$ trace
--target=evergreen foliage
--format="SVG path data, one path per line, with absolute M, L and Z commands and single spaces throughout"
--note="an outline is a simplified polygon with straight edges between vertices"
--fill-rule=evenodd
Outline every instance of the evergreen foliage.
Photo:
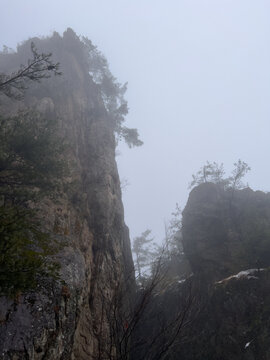
M 117 134 L 119 140 L 124 139 L 129 147 L 140 146 L 144 143 L 139 139 L 139 135 L 137 129 L 127 127 L 123 125 L 125 117 L 128 113 L 128 107 L 127 102 L 124 96 L 127 89 L 127 83 L 121 85 L 111 73 L 108 62 L 102 53 L 92 43 L 87 37 L 82 37 L 82 42 L 84 46 L 84 51 L 88 67 L 88 70 L 94 82 L 98 85 L 104 105 L 111 120 L 116 134 Z
M 181 209 L 177 203 L 176 206 L 175 210 L 172 214 L 172 218 L 169 222 L 168 227 L 165 223 L 165 242 L 164 240 L 165 255 L 168 259 L 172 259 L 174 257 L 179 257 L 182 252 L 182 250 L 180 240 L 181 236 L 182 220 L 182 213 Z
M 39 82 L 43 79 L 51 76 L 52 74 L 57 75 L 62 74 L 59 70 L 60 66 L 58 62 L 52 61 L 52 54 L 47 51 L 39 53 L 35 44 L 40 48 L 48 48 L 59 55 L 60 64 L 64 74 L 73 67 L 72 57 L 74 56 L 78 62 L 85 76 L 87 72 L 96 85 L 96 90 L 103 104 L 115 133 L 117 140 L 124 140 L 129 147 L 140 146 L 144 143 L 139 138 L 138 130 L 134 128 L 130 128 L 124 125 L 126 115 L 128 114 L 128 107 L 125 95 L 127 88 L 127 83 L 123 84 L 119 83 L 110 71 L 108 62 L 103 54 L 92 43 L 87 37 L 80 37 L 69 27 L 61 38 L 56 32 L 52 38 L 42 39 L 35 38 L 27 41 L 18 47 L 18 54 L 23 58 L 29 58 L 29 45 L 31 49 L 32 58 L 25 65 L 21 65 L 20 69 L 15 71 L 8 75 L 0 72 L 0 92 L 4 93 L 8 96 L 19 99 L 23 97 L 25 91 L 30 83 Z M 16 57 L 16 54 L 12 54 L 9 50 L 0 53 L 0 60 L 6 64 L 8 56 Z M 72 81 L 72 87 L 76 86 L 78 79 L 74 78 Z M 69 87 L 70 83 L 66 82 L 65 88 Z M 31 85 L 30 92 L 35 88 Z M 55 91 L 51 87 L 50 90 Z
M 182 237 L 181 231 L 182 225 L 182 213 L 180 207 L 176 203 L 176 208 L 168 225 L 165 224 L 165 238 L 161 245 L 154 242 L 154 238 L 150 238 L 151 230 L 147 230 L 133 240 L 133 244 L 132 249 L 136 273 L 137 271 L 137 283 L 144 288 L 150 280 L 151 281 L 158 268 L 158 271 L 163 279 L 163 281 L 159 281 L 159 287 L 162 285 L 166 286 L 166 282 L 174 281 L 174 277 L 179 276 L 178 271 L 179 266 L 183 261 L 184 256 L 181 239 Z
M 241 189 L 245 187 L 245 185 L 242 181 L 243 177 L 245 176 L 247 172 L 251 170 L 247 163 L 244 162 L 239 159 L 237 163 L 234 163 L 234 168 L 232 172 L 232 176 L 229 179 L 229 184 L 232 189 Z
M 151 230 L 148 229 L 142 233 L 141 236 L 136 237 L 133 241 L 132 252 L 134 253 L 135 261 L 135 269 L 138 275 L 138 283 L 142 286 L 146 279 L 150 274 L 151 272 L 151 267 L 153 263 L 157 256 L 158 251 L 158 247 L 153 238 L 149 238 L 150 233 L 151 235 Z
M 197 173 L 192 175 L 192 180 L 188 188 L 192 188 L 202 183 L 211 182 L 233 190 L 240 189 L 245 187 L 245 185 L 242 181 L 243 178 L 250 169 L 247 163 L 239 159 L 235 164 L 234 162 L 234 168 L 230 177 L 225 178 L 225 172 L 223 164 L 219 164 L 215 162 L 211 163 L 207 161 L 206 165 L 200 168 L 200 169 Z

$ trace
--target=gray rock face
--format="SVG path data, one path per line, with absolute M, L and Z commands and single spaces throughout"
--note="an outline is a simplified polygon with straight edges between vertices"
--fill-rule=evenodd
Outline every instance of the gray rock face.
M 30 88 L 25 97 L 25 104 L 33 106 L 47 116 L 56 116 L 60 123 L 60 135 L 64 137 L 69 145 L 64 155 L 68 160 L 71 170 L 71 175 L 67 182 L 75 181 L 75 188 L 71 192 L 63 193 L 54 201 L 45 198 L 39 205 L 44 226 L 57 238 L 62 238 L 66 246 L 57 256 L 61 264 L 61 278 L 66 282 L 63 284 L 41 279 L 37 291 L 19 295 L 16 300 L 0 297 L 0 359 L 54 359 L 72 359 L 81 360 L 93 358 L 98 351 L 100 339 L 109 337 L 108 320 L 104 313 L 104 303 L 109 302 L 116 290 L 126 277 L 130 278 L 133 270 L 128 230 L 124 223 L 124 219 L 119 178 L 115 158 L 115 141 L 113 129 L 97 89 L 91 78 L 85 65 L 74 47 L 79 41 L 75 34 L 67 31 L 62 38 L 55 34 L 51 39 L 35 40 L 37 47 L 44 52 L 53 52 L 54 58 L 61 63 L 62 76 L 45 81 Z M 19 55 L 11 54 L 12 59 L 11 63 L 24 62 Z
M 270 357 L 270 322 L 269 317 L 270 295 L 270 273 L 269 268 L 262 270 L 255 270 L 250 277 L 247 270 L 246 275 L 237 275 L 216 283 L 211 290 L 211 295 L 195 321 L 187 333 L 188 341 L 180 346 L 175 354 L 175 359 L 194 360 L 192 359 L 201 360 L 268 360 Z
M 245 269 L 265 267 L 270 266 L 270 195 L 259 191 L 255 192 L 248 188 L 247 189 L 232 191 L 222 189 L 217 185 L 210 183 L 206 183 L 198 186 L 191 191 L 188 202 L 183 213 L 183 244 L 185 253 L 191 265 L 193 271 L 196 276 L 200 275 L 209 282 L 221 279 Z
M 198 186 L 191 191 L 188 202 L 183 213 L 183 243 L 185 253 L 190 262 L 194 275 L 193 280 L 203 288 L 204 302 L 198 317 L 187 332 L 188 342 L 180 346 L 175 356 L 182 359 L 234 360 L 266 360 L 270 358 L 270 326 L 269 319 L 270 297 L 269 281 L 270 249 L 270 195 L 262 192 L 246 189 L 233 191 L 221 189 L 218 185 L 206 183 Z

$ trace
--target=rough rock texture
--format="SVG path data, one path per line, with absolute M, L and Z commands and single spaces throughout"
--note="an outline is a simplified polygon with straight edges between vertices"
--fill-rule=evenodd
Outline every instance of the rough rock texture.
M 270 194 L 265 193 L 258 191 L 255 192 L 248 188 L 243 190 L 227 191 L 212 183 L 206 183 L 198 186 L 191 191 L 188 201 L 183 213 L 183 241 L 184 251 L 191 265 L 193 273 L 197 276 L 203 276 L 205 281 L 210 281 L 218 280 L 245 269 L 254 268 L 266 267 L 270 265 Z
M 250 276 L 246 275 L 231 277 L 215 284 L 211 292 L 211 295 L 205 304 L 199 316 L 192 325 L 187 334 L 188 341 L 180 346 L 178 350 L 175 354 L 175 359 L 180 358 L 184 360 L 266 360 L 270 359 L 270 268 L 263 270 L 255 270 Z
M 270 195 L 259 191 L 255 192 L 248 188 L 243 190 L 231 191 L 222 189 L 217 185 L 210 183 L 205 183 L 193 189 L 183 214 L 183 238 L 184 250 L 189 260 L 194 274 L 193 281 L 198 290 L 198 294 L 203 294 L 203 300 L 200 313 L 186 333 L 187 341 L 179 346 L 174 356 L 186 360 L 193 359 L 206 360 L 232 360 L 236 359 L 251 360 L 266 360 L 270 359 L 270 242 Z
M 60 124 L 59 134 L 65 137 L 69 145 L 64 155 L 68 160 L 71 170 L 70 180 L 75 181 L 73 189 L 61 194 L 55 201 L 47 199 L 40 204 L 44 226 L 56 237 L 65 241 L 66 246 L 58 256 L 62 265 L 61 276 L 65 284 L 41 280 L 37 291 L 19 295 L 16 300 L 0 297 L 0 359 L 74 359 L 78 360 L 91 359 L 97 354 L 101 339 L 109 337 L 109 332 L 104 307 L 110 300 L 116 289 L 132 272 L 132 261 L 130 249 L 128 230 L 124 223 L 120 186 L 115 157 L 115 143 L 114 132 L 96 85 L 89 75 L 83 59 L 78 38 L 69 29 L 62 38 L 56 33 L 51 39 L 35 40 L 36 47 L 46 52 L 52 52 L 55 59 L 61 63 L 62 76 L 44 81 L 31 87 L 26 95 L 24 104 L 34 107 L 47 116 L 58 117 Z M 19 55 L 11 54 L 3 68 L 5 70 L 25 61 L 29 56 L 26 50 L 30 47 L 25 45 L 19 49 Z

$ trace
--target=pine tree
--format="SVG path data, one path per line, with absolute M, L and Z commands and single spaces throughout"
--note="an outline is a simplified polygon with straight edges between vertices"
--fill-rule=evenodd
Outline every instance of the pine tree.
M 128 107 L 127 102 L 124 96 L 127 89 L 127 83 L 121 85 L 111 73 L 108 62 L 102 53 L 92 43 L 87 37 L 82 37 L 82 42 L 85 56 L 87 61 L 89 72 L 94 82 L 98 85 L 104 105 L 110 118 L 114 128 L 114 130 L 119 140 L 123 139 L 129 147 L 140 146 L 144 143 L 139 138 L 138 130 L 134 128 L 129 128 L 123 125 L 125 120 L 125 117 L 128 113 Z
M 135 269 L 138 275 L 138 283 L 142 286 L 145 281 L 146 277 L 150 275 L 151 271 L 151 266 L 156 257 L 158 247 L 153 238 L 149 238 L 150 233 L 151 235 L 151 230 L 148 229 L 142 233 L 141 236 L 136 237 L 133 241 L 132 252 L 134 253 L 135 261 Z
M 197 173 L 192 175 L 192 180 L 188 188 L 192 188 L 202 183 L 211 182 L 220 185 L 224 188 L 230 189 L 233 191 L 245 187 L 245 185 L 242 181 L 243 177 L 247 174 L 247 172 L 251 170 L 247 163 L 239 159 L 238 162 L 234 163 L 234 167 L 230 176 L 226 178 L 224 169 L 223 164 L 219 164 L 215 162 L 211 163 L 207 161 L 206 165 L 200 168 L 200 169 Z

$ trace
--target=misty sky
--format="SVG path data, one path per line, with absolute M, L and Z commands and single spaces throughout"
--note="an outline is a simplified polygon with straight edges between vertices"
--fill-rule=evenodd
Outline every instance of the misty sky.
M 141 148 L 130 150 L 125 146 L 120 146 L 121 155 L 117 157 L 121 179 L 127 179 L 130 184 L 123 193 L 126 222 L 131 231 L 131 237 L 138 235 L 147 228 L 152 229 L 155 237 L 159 240 L 164 236 L 164 220 L 168 221 L 177 201 L 183 209 L 188 195 L 188 185 L 192 176 L 207 160 L 222 163 L 229 171 L 239 158 L 247 162 L 253 168 L 246 180 L 252 188 L 268 191 L 270 187 L 269 149 L 270 145 L 270 45 L 270 2 L 262 0 L 114 0 L 43 1 L 39 0 L 0 0 L 1 10 L 0 35 L 0 46 L 6 45 L 15 48 L 17 43 L 33 36 L 51 35 L 54 30 L 61 33 L 68 27 L 73 28 L 77 34 L 89 37 L 107 57 L 112 73 L 122 83 L 129 81 L 127 99 L 129 103 L 130 112 L 127 118 L 127 126 L 138 128 L 145 145 Z

